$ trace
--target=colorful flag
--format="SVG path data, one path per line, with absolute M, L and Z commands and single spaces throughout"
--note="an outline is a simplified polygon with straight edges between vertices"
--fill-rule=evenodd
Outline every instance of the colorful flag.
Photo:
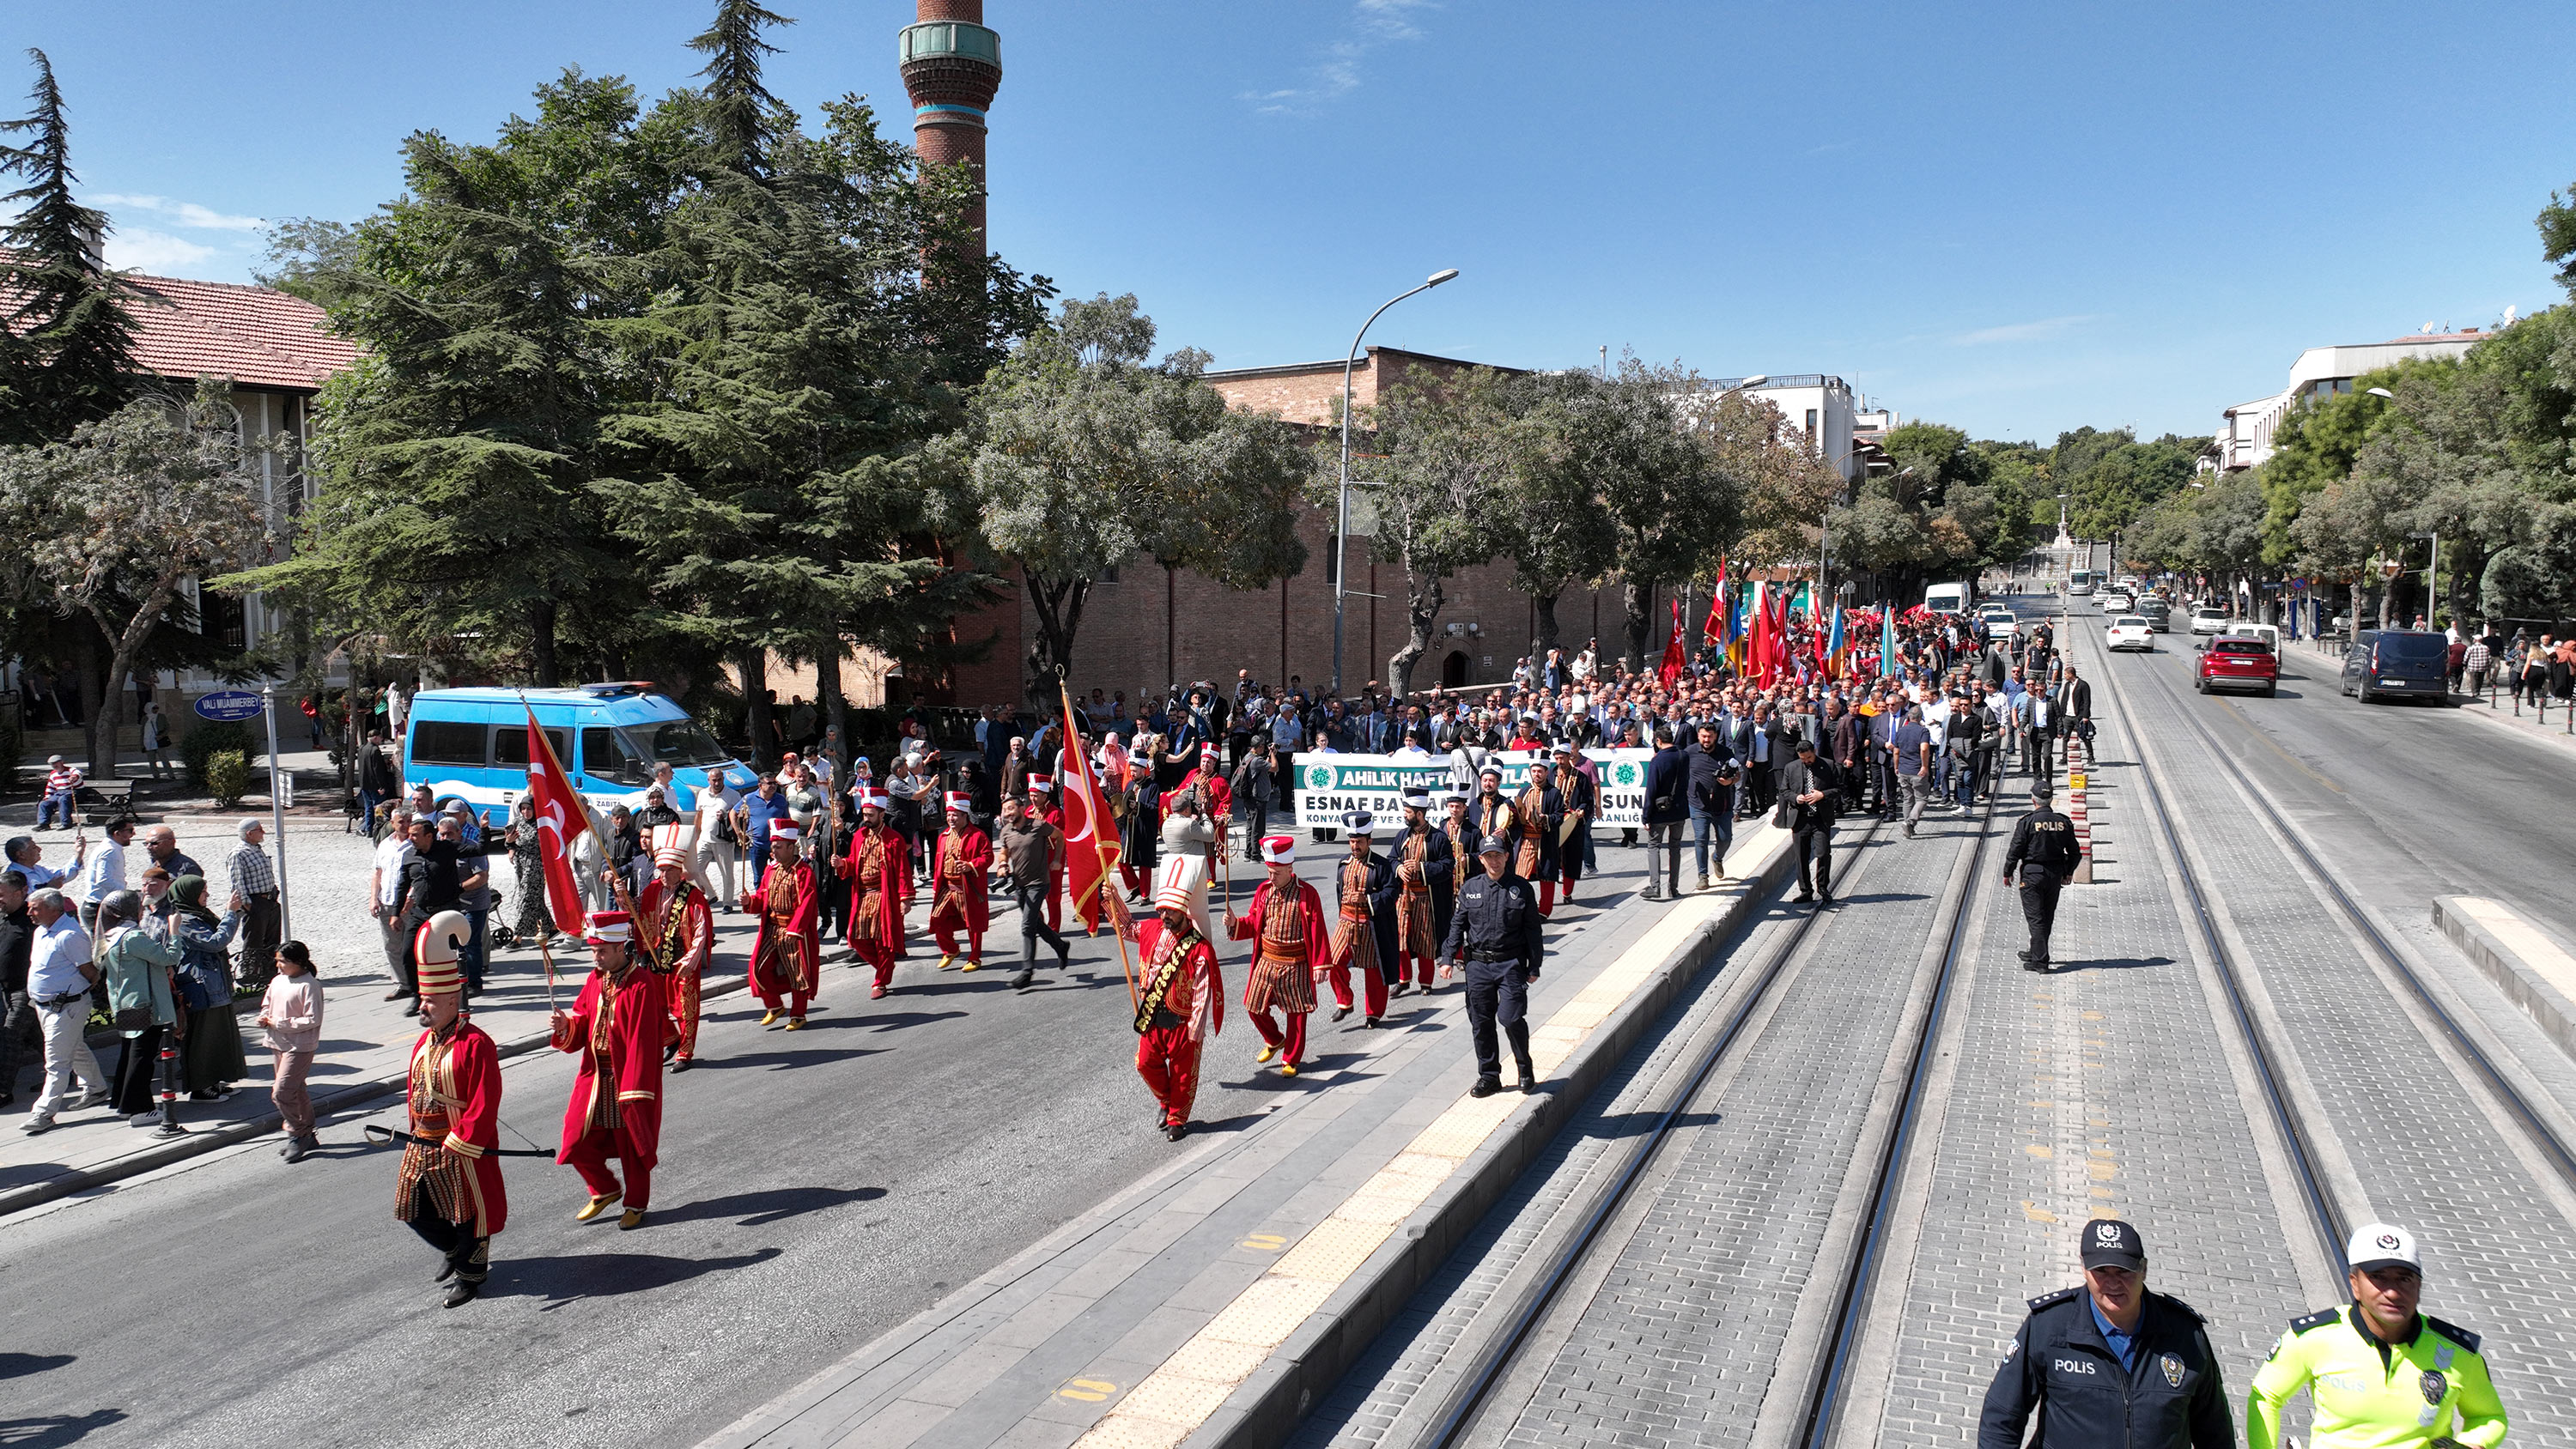
M 1732 643 L 1733 627 L 1733 613 L 1728 595 L 1727 564 L 1723 556 L 1713 588 L 1709 612 L 1703 627 L 1703 644 L 1715 646 L 1719 653 L 1724 653 Z
M 1902 671 L 1899 661 L 1895 624 L 1896 611 L 1892 603 L 1882 607 L 1879 674 L 1883 677 L 1894 677 Z
M 1838 602 L 1834 605 L 1829 633 L 1825 637 L 1821 660 L 1829 677 L 1839 674 L 1846 648 L 1842 607 Z
M 530 807 L 549 911 L 558 929 L 579 934 L 587 917 L 570 858 L 571 844 L 591 827 L 586 804 L 574 788 L 530 709 L 528 713 L 527 780 Z
M 1683 671 L 1686 662 L 1680 600 L 1671 600 L 1672 627 L 1658 670 L 1659 684 L 1669 691 Z
M 1064 711 L 1063 765 L 1056 784 L 1062 804 L 1067 883 L 1087 934 L 1096 932 L 1103 912 L 1103 889 L 1121 850 L 1112 814 L 1080 742 L 1069 697 L 1059 685 Z

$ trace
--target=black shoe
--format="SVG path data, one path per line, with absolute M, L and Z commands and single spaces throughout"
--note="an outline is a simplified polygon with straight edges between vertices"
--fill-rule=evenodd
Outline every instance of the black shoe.
M 1501 1089 L 1498 1079 L 1490 1077 L 1480 1077 L 1471 1089 L 1469 1095 L 1476 1098 L 1484 1098 L 1497 1094 Z
M 1810 903 L 1815 899 L 1811 892 L 1801 892 L 1792 898 L 1795 903 Z
M 1027 969 L 1017 974 L 1013 979 L 1011 984 L 1015 990 L 1026 991 L 1033 985 L 1034 975 L 1033 969 Z
M 1059 967 L 1065 967 L 1069 962 L 1070 947 L 1069 942 L 1056 945 L 1056 949 Z
M 1535 1092 L 1537 1081 L 1533 1066 L 1524 1063 L 1520 1068 L 1519 1090 L 1525 1095 Z
M 1163 1130 L 1168 1141 L 1177 1142 L 1183 1139 L 1187 1131 L 1187 1123 L 1168 1124 Z
M 1330 1020 L 1337 1023 L 1345 1019 L 1350 1013 L 1352 1008 L 1348 1006 L 1341 1006 L 1336 1008 Z
M 2025 962 L 2025 969 L 2034 972 L 2045 974 L 2051 971 L 2053 963 L 2046 959 Z
M 1378 1029 L 1381 1025 L 1381 1018 L 1372 1014 L 1364 1019 L 1364 1029 Z
M 1818 903 L 1820 907 L 1833 905 L 1836 899 L 1828 892 L 1819 893 Z
M 443 1299 L 443 1307 L 450 1309 L 464 1305 L 479 1295 L 480 1283 L 458 1280 L 450 1285 Z
M 2016 952 L 2017 959 L 2024 963 L 2028 963 L 2031 958 L 2031 952 L 2025 948 Z
M 1391 999 L 1400 998 L 1408 994 L 1413 989 L 1409 981 L 1399 981 L 1392 986 L 1389 994 Z

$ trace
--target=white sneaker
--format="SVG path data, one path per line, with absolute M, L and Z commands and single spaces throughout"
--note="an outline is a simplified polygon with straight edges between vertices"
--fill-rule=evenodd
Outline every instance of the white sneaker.
M 89 1108 L 109 1105 L 112 1100 L 112 1092 L 104 1090 L 86 1090 L 79 1099 L 67 1104 L 64 1110 L 84 1110 Z
M 55 1129 L 58 1124 L 52 1117 L 31 1117 L 20 1124 L 20 1130 L 27 1135 L 40 1135 Z

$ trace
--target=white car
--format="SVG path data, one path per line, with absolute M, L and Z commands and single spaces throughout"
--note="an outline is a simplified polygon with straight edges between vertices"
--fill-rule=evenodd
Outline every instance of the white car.
M 2146 617 L 2135 615 L 2121 615 L 2114 617 L 2106 632 L 2106 647 L 2114 652 L 2125 649 L 2150 652 L 2155 650 L 2154 629 Z
M 2192 635 L 2217 635 L 2226 631 L 2230 612 L 2223 608 L 2203 606 L 2192 610 L 2188 631 Z
M 1982 636 L 1989 641 L 2009 641 L 2015 639 L 2019 632 L 2018 618 L 2007 608 L 1988 609 L 1979 619 Z
M 2105 611 L 2116 614 L 2134 609 L 2134 596 L 2125 590 L 2116 590 L 2102 596 L 2100 602 Z

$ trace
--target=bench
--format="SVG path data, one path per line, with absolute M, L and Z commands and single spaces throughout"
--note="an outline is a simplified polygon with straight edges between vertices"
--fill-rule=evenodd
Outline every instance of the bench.
M 111 818 L 130 811 L 136 781 L 131 779 L 97 779 L 84 782 L 76 796 L 83 794 L 93 797 Z

